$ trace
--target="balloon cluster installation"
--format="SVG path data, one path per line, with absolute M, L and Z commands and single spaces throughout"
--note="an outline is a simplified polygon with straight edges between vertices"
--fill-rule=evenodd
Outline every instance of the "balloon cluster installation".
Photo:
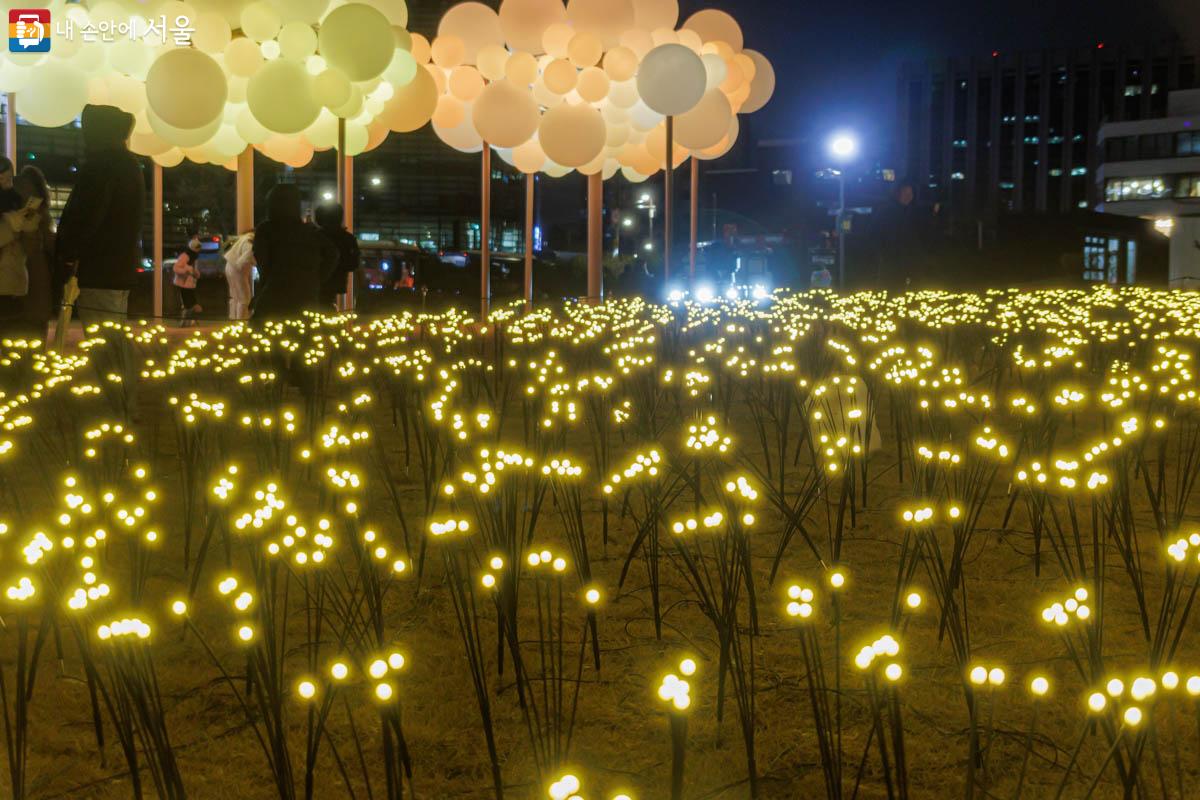
M 131 149 L 169 167 L 186 159 L 231 167 L 249 144 L 275 160 L 300 168 L 318 151 L 337 146 L 339 120 L 345 120 L 346 155 L 355 155 L 378 146 L 391 131 L 409 131 L 428 123 L 436 103 L 433 81 L 412 52 L 429 48 L 406 31 L 408 12 L 404 0 L 369 0 L 347 3 L 336 0 L 196 0 L 187 3 L 132 0 L 86 0 L 69 3 L 50 1 L 51 45 L 49 52 L 4 52 L 0 59 L 0 92 L 16 93 L 18 114 L 33 125 L 55 127 L 71 123 L 88 103 L 115 105 L 136 116 Z M 84 37 L 80 31 L 122 26 L 139 31 L 151 30 L 163 20 L 187 23 L 187 38 L 119 35 Z
M 680 25 L 678 0 L 557 0 L 503 0 L 498 12 L 479 2 L 464 2 L 447 11 L 428 50 L 414 46 L 411 54 L 426 68 L 436 88 L 433 128 L 444 142 L 463 152 L 479 152 L 487 142 L 506 161 L 523 172 L 562 176 L 574 170 L 607 178 L 619 172 L 636 183 L 665 168 L 667 159 L 666 117 L 674 117 L 673 166 L 681 165 L 687 158 L 714 159 L 726 154 L 738 137 L 738 115 L 756 112 L 768 102 L 775 88 L 775 72 L 764 55 L 746 48 L 740 26 L 729 14 L 714 9 L 697 12 Z

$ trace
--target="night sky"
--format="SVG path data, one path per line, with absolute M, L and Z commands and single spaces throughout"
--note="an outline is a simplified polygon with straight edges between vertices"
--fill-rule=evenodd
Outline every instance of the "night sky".
M 1098 42 L 1141 44 L 1173 39 L 1200 40 L 1200 0 L 962 0 L 822 0 L 681 0 L 681 20 L 700 8 L 717 7 L 732 13 L 743 25 L 747 46 L 762 51 L 775 65 L 780 85 L 773 100 L 754 123 L 755 139 L 809 136 L 845 125 L 859 131 L 867 156 L 879 156 L 893 124 L 898 68 L 904 61 L 931 58 L 987 56 L 994 50 L 1039 49 L 1046 47 L 1093 46 Z

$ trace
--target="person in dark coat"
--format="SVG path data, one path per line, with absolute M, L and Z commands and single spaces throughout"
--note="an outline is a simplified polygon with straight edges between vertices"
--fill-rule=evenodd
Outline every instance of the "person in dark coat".
M 253 319 L 278 319 L 295 317 L 307 310 L 321 310 L 321 289 L 338 268 L 340 254 L 329 238 L 314 226 L 306 223 L 302 218 L 300 192 L 294 184 L 277 184 L 267 195 L 267 218 L 256 228 L 253 253 L 262 281 L 253 301 Z
M 335 309 L 337 295 L 346 294 L 348 276 L 356 272 L 360 262 L 360 249 L 356 237 L 344 227 L 344 209 L 340 204 L 333 203 L 320 206 L 315 210 L 315 220 L 321 231 L 333 244 L 338 252 L 338 268 L 322 285 L 321 302 L 323 309 L 329 310 Z
M 134 287 L 141 256 L 140 241 L 145 203 L 145 181 L 142 167 L 126 145 L 134 125 L 134 116 L 114 107 L 89 105 L 82 112 L 82 128 L 86 157 L 59 223 L 56 245 L 56 260 L 65 279 L 73 275 L 78 278 L 80 294 L 76 302 L 78 317 L 87 325 L 109 320 L 124 321 L 127 315 L 129 292 Z

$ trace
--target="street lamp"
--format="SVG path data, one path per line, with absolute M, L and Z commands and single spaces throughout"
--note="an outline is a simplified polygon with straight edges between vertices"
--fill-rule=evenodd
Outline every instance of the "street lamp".
M 381 186 L 382 182 L 382 178 L 379 176 L 373 176 L 370 180 L 371 185 L 375 187 Z
M 643 210 L 647 210 L 649 215 L 649 236 L 652 241 L 654 237 L 654 222 L 657 210 L 657 206 L 649 193 L 645 193 L 640 196 L 637 208 Z
M 839 204 L 837 214 L 838 246 L 839 251 L 838 268 L 838 289 L 844 288 L 845 260 L 845 239 L 846 235 L 845 224 L 846 213 L 845 192 L 845 180 L 844 169 L 832 169 L 827 172 L 838 179 L 839 187 Z M 859 146 L 858 139 L 850 132 L 838 132 L 833 135 L 829 141 L 828 146 L 829 153 L 835 161 L 844 164 L 854 159 L 858 152 Z

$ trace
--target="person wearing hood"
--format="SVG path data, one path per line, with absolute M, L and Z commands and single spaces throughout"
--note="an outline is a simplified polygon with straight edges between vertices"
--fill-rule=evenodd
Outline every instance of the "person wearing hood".
M 181 307 L 181 327 L 193 326 L 196 316 L 203 310 L 198 302 L 196 292 L 197 283 L 200 277 L 199 263 L 201 243 L 198 234 L 194 234 L 173 265 L 173 282 L 179 291 Z
M 300 192 L 296 184 L 277 184 L 267 195 L 267 218 L 256 227 L 252 251 L 261 277 L 261 285 L 253 300 L 253 318 L 258 319 L 280 319 L 296 317 L 306 310 L 321 311 L 321 288 L 339 267 L 339 252 L 332 242 L 315 227 L 305 222 L 302 217 Z
M 347 287 L 347 276 L 355 273 L 359 267 L 360 257 L 360 249 L 356 237 L 344 227 L 344 209 L 340 204 L 330 203 L 318 207 L 315 212 L 315 220 L 322 234 L 326 236 L 338 251 L 338 267 L 323 284 L 321 302 L 326 311 L 336 309 L 337 297 L 346 293 Z
M 0 157 L 0 335 L 15 336 L 31 333 L 24 312 L 24 303 L 29 287 L 29 278 L 23 239 L 37 230 L 39 218 L 36 204 L 26 205 L 13 187 L 13 165 L 7 157 Z
M 56 259 L 65 277 L 76 276 L 80 291 L 76 304 L 77 316 L 86 325 L 108 321 L 124 321 L 127 315 L 129 292 L 134 287 L 141 255 L 140 242 L 145 204 L 145 182 L 142 167 L 126 145 L 134 125 L 134 116 L 114 107 L 89 105 L 82 112 L 82 128 L 86 155 L 75 185 L 63 211 L 58 227 Z

